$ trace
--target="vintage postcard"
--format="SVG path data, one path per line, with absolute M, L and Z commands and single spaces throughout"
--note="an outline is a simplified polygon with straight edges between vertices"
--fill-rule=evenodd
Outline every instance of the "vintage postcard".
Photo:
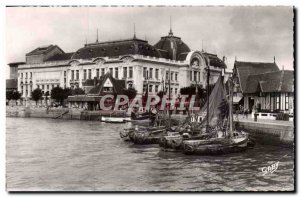
M 242 191 L 247 192 L 270 191 L 295 192 L 294 117 L 295 108 L 294 69 L 294 8 L 290 6 L 153 6 L 72 6 L 68 7 L 50 6 L 7 6 L 5 10 L 6 59 L 6 188 L 8 192 L 49 191 L 136 192 L 167 192 Z

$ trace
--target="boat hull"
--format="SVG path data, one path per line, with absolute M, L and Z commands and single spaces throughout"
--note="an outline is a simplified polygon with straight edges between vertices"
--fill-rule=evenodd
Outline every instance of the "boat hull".
M 246 137 L 239 139 L 235 140 L 225 139 L 221 139 L 201 140 L 187 140 L 183 142 L 183 151 L 185 154 L 206 155 L 217 155 L 226 154 L 245 151 L 248 147 L 248 141 L 249 141 L 247 137 Z
M 182 135 L 178 134 L 174 134 L 173 136 L 172 134 L 170 135 L 161 136 L 159 143 L 159 146 L 165 151 L 178 151 L 182 149 L 183 149 L 183 143 L 182 145 L 183 139 Z
M 162 129 L 142 131 L 134 131 L 131 136 L 129 135 L 131 141 L 135 144 L 142 144 L 140 145 L 149 144 L 159 144 L 160 139 L 163 134 L 166 130 L 165 128 Z

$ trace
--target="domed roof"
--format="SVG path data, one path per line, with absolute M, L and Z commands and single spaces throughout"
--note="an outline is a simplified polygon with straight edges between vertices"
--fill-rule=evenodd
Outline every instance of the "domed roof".
M 180 60 L 184 59 L 181 57 L 184 56 L 184 57 L 191 51 L 189 47 L 182 41 L 180 37 L 173 36 L 173 33 L 171 29 L 168 36 L 161 37 L 160 41 L 155 44 L 154 47 L 161 53 L 162 57 L 167 58 L 165 59 Z
M 159 51 L 152 46 L 146 41 L 134 38 L 133 39 L 123 40 L 114 41 L 98 43 L 86 44 L 85 47 L 81 48 L 75 52 L 73 56 L 72 55 L 72 59 L 87 59 L 99 57 L 116 57 L 126 55 L 132 55 L 137 54 L 146 56 L 157 57 L 161 57 L 161 55 Z

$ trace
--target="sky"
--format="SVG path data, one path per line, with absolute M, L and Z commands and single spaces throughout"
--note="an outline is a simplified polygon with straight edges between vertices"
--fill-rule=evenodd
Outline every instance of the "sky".
M 40 46 L 55 44 L 66 52 L 74 52 L 84 46 L 86 39 L 88 43 L 96 42 L 97 27 L 99 42 L 132 38 L 135 24 L 137 38 L 145 39 L 152 45 L 159 41 L 160 37 L 167 35 L 171 26 L 175 36 L 179 37 L 193 50 L 202 50 L 202 46 L 205 51 L 216 54 L 222 59 L 223 55 L 227 57 L 226 63 L 229 69 L 233 68 L 234 60 L 243 61 L 252 61 L 273 62 L 275 56 L 276 62 L 280 69 L 293 70 L 293 7 L 274 6 L 266 7 L 259 6 L 245 7 L 202 7 L 198 6 L 182 7 L 108 7 L 6 7 L 6 62 L 25 61 L 25 54 Z

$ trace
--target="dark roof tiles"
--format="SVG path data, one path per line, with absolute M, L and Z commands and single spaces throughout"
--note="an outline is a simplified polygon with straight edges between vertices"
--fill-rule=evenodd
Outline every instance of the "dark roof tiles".
M 173 36 L 173 34 L 169 34 L 168 36 L 161 37 L 161 39 L 153 46 L 159 50 L 167 51 L 163 53 L 162 52 L 162 57 L 167 59 L 178 60 L 182 61 L 184 57 L 185 56 L 181 54 L 186 54 L 191 51 L 189 47 L 182 41 L 180 37 Z M 174 48 L 174 52 L 173 50 Z
M 30 52 L 25 55 L 27 56 L 36 55 L 45 54 L 49 52 L 55 48 L 57 48 L 63 53 L 65 52 L 56 45 L 47 45 L 49 46 L 45 46 L 39 47 Z
M 56 54 L 53 56 L 47 59 L 46 61 L 57 61 L 70 60 L 72 56 L 74 53 L 75 52 L 70 52 L 72 53 L 68 53 Z
M 272 63 L 256 62 L 244 62 L 236 61 L 234 64 L 234 66 L 237 71 L 239 77 L 240 85 L 243 93 L 246 90 L 247 86 L 247 84 L 248 76 L 251 75 L 259 74 L 269 72 L 279 71 L 279 69 L 276 63 Z
M 72 59 L 87 59 L 99 57 L 119 57 L 117 56 L 136 54 L 147 56 L 156 57 L 161 57 L 159 51 L 152 46 L 146 41 L 137 39 L 130 39 L 128 40 L 122 40 L 118 41 L 108 42 L 89 44 L 75 52 L 73 56 L 72 55 Z
M 293 71 L 287 70 L 283 70 L 281 71 L 270 72 L 259 74 L 253 75 L 249 75 L 248 79 L 247 80 L 247 86 L 244 92 L 245 93 L 255 93 L 260 91 L 263 92 L 293 92 L 294 90 L 293 91 L 294 76 Z

